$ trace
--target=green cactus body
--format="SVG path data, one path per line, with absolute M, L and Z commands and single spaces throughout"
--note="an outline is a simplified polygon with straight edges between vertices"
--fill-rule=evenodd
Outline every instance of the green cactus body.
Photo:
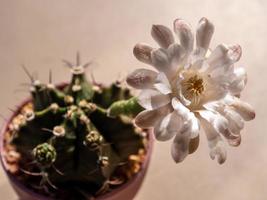
M 84 199 L 101 194 L 108 191 L 114 187 L 109 180 L 118 178 L 119 170 L 122 166 L 127 165 L 129 156 L 133 155 L 137 155 L 140 149 L 145 149 L 144 140 L 146 139 L 132 124 L 124 121 L 122 115 L 126 115 L 131 118 L 141 110 L 136 100 L 132 98 L 128 89 L 122 88 L 119 84 L 115 83 L 108 87 L 99 87 L 99 90 L 94 91 L 95 85 L 86 80 L 85 71 L 85 66 L 77 65 L 71 65 L 72 77 L 71 83 L 62 88 L 54 87 L 51 83 L 47 85 L 35 81 L 32 85 L 32 102 L 22 109 L 20 123 L 13 120 L 12 127 L 19 127 L 8 131 L 12 132 L 12 139 L 10 144 L 16 146 L 16 151 L 22 155 L 19 164 L 23 172 L 21 176 L 24 183 L 41 193 L 48 194 L 57 199 Z M 30 175 L 38 172 L 41 177 L 37 178 Z M 122 173 L 119 180 L 126 177 Z

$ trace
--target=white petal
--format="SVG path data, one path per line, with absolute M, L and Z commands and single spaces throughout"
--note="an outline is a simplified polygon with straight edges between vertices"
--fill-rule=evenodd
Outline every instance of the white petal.
M 229 46 L 228 45 L 228 49 L 229 49 L 227 53 L 227 55 L 232 62 L 236 62 L 239 61 L 240 57 L 241 59 L 242 51 L 241 46 L 237 44 Z
M 221 133 L 227 140 L 230 145 L 233 146 L 237 146 L 240 144 L 241 140 L 241 136 L 238 134 L 235 135 L 231 133 L 231 132 L 228 127 L 229 125 L 229 123 L 227 119 L 221 115 L 217 113 L 217 114 L 213 112 L 205 110 L 203 111 L 199 111 L 199 113 L 203 119 L 204 119 L 212 125 L 214 129 L 217 133 Z
M 197 136 L 199 132 L 199 124 L 197 119 L 193 113 L 186 107 L 176 98 L 173 98 L 172 101 L 172 106 L 180 117 L 181 117 L 184 122 L 185 123 L 189 123 L 191 127 L 191 131 L 190 136 L 192 138 L 198 137 Z
M 140 44 L 138 44 L 134 47 L 133 52 L 134 56 L 140 61 L 150 65 L 152 64 L 151 57 L 151 52 L 153 49 L 153 48 L 146 44 L 138 43 Z
M 168 54 L 170 59 L 172 63 L 176 68 L 177 69 L 180 63 L 181 63 L 185 53 L 183 47 L 178 44 L 174 43 L 175 44 L 170 45 L 168 49 Z
M 166 95 L 171 93 L 172 91 L 171 92 L 171 87 L 168 79 L 164 73 L 159 73 L 155 80 L 154 87 L 163 94 L 165 94 Z
M 203 51 L 201 51 L 203 55 L 204 57 L 209 47 L 210 42 L 213 34 L 214 32 L 214 26 L 208 19 L 204 18 L 202 18 L 199 22 L 196 33 L 196 44 L 198 48 L 199 49 L 203 49 Z
M 219 164 L 223 164 L 225 162 L 227 155 L 224 145 L 221 138 L 219 134 L 213 127 L 209 122 L 202 118 L 200 118 L 201 124 L 207 137 L 208 142 L 210 150 L 210 158 L 214 160 L 217 156 L 217 160 Z
M 138 98 L 138 103 L 143 107 L 148 110 L 151 110 L 156 109 L 163 106 L 169 104 L 171 100 L 169 96 L 168 95 L 164 95 L 159 92 L 155 90 L 149 89 L 144 89 L 146 90 L 142 90 Z
M 217 132 L 221 133 L 223 134 L 226 130 L 227 132 L 228 126 L 228 121 L 222 116 L 214 112 L 206 110 L 202 110 L 200 111 L 199 112 L 200 116 L 212 125 L 216 131 Z
M 135 120 L 135 124 L 140 127 L 143 128 L 147 128 L 154 127 L 158 121 L 162 120 L 163 117 L 169 112 L 170 112 L 170 106 L 166 105 L 167 106 L 164 106 L 154 110 L 146 110 L 141 112 L 136 116 Z
M 211 54 L 208 58 L 208 60 L 207 60 L 210 66 L 211 67 L 207 70 L 209 71 L 213 71 L 215 69 L 219 68 L 223 68 L 225 72 L 229 69 L 232 64 L 236 62 L 240 59 L 242 53 L 241 51 L 241 47 L 238 45 L 227 46 L 223 44 L 219 45 L 213 50 Z
M 166 50 L 162 49 L 156 49 L 158 50 L 153 50 L 151 53 L 152 65 L 158 70 L 164 72 L 169 71 L 171 66 L 169 60 L 168 55 Z
M 174 32 L 176 33 L 180 40 L 180 43 L 184 48 L 187 52 L 191 52 L 193 50 L 194 40 L 193 34 L 191 28 L 191 26 L 183 20 L 181 19 L 176 19 L 174 22 Z
M 166 141 L 172 139 L 175 134 L 179 133 L 181 126 L 181 120 L 180 116 L 178 116 L 176 112 L 171 112 L 173 113 L 170 113 L 160 121 L 159 120 L 154 129 L 155 136 L 157 140 L 162 141 Z
M 181 88 L 178 88 L 179 98 L 182 103 L 187 106 L 189 106 L 191 103 L 191 101 L 185 98 L 183 94 L 182 95 L 182 91 Z
M 242 118 L 247 121 L 253 120 L 255 117 L 255 112 L 251 105 L 250 105 L 247 103 L 242 101 L 237 98 L 236 97 L 234 101 L 230 106 L 238 113 L 239 113 Z
M 163 48 L 168 48 L 173 42 L 174 44 L 174 38 L 172 32 L 169 28 L 162 25 L 153 25 L 152 27 L 151 34 L 155 41 Z
M 173 107 L 182 118 L 183 116 L 183 119 L 188 120 L 190 117 L 190 110 L 181 103 L 177 98 L 173 98 L 172 101 L 172 105 Z
M 229 86 L 229 90 L 231 91 L 232 95 L 240 95 L 240 93 L 244 88 L 247 82 L 247 76 L 246 72 L 244 68 L 235 68 L 233 72 L 233 79 Z
M 180 131 L 175 137 L 171 147 L 171 154 L 173 159 L 176 163 L 181 162 L 184 160 L 189 153 L 189 146 L 191 129 L 191 125 L 189 122 L 182 127 Z
M 241 133 L 240 132 L 244 127 L 244 122 L 242 118 L 239 114 L 232 110 L 232 109 L 229 108 L 224 110 L 224 116 L 225 116 L 227 120 L 228 118 L 229 125 L 229 129 L 232 133 L 237 135 L 237 134 Z
M 134 71 L 127 76 L 127 80 L 126 80 L 129 85 L 135 88 L 140 89 L 145 89 L 152 88 L 158 74 L 154 71 L 146 69 L 138 69 Z

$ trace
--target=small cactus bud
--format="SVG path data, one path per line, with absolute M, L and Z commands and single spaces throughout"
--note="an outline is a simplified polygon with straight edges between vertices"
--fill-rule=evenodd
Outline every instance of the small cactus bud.
M 79 103 L 79 107 L 84 108 L 86 108 L 88 104 L 89 103 L 85 100 L 81 100 Z
M 53 113 L 56 113 L 58 111 L 59 107 L 59 105 L 55 103 L 54 103 L 50 105 L 50 108 Z
M 53 129 L 53 134 L 58 137 L 64 137 L 66 133 L 65 128 L 62 126 L 55 126 Z
M 26 110 L 25 111 L 24 115 L 27 121 L 32 121 L 35 117 L 35 112 L 34 114 L 33 110 L 28 109 Z
M 109 158 L 106 156 L 100 156 L 98 162 L 98 164 L 102 167 L 107 167 L 109 164 Z
M 35 80 L 33 83 L 34 86 L 37 87 L 41 86 L 41 82 L 39 80 Z
M 87 145 L 91 150 L 95 150 L 98 149 L 103 142 L 103 136 L 101 135 L 96 131 L 92 131 L 86 136 L 85 141 L 85 145 Z
M 33 155 L 36 161 L 43 166 L 50 166 L 55 162 L 56 158 L 56 152 L 55 148 L 51 145 L 47 143 L 42 143 L 44 144 L 40 144 L 33 149 Z
M 68 95 L 66 96 L 65 96 L 64 100 L 66 104 L 68 104 L 69 105 L 74 103 L 74 98 L 72 96 Z
M 90 123 L 90 119 L 85 115 L 83 113 L 80 117 L 81 122 L 83 122 L 85 124 L 89 124 Z
M 48 85 L 47 83 L 47 88 L 51 90 L 55 89 L 55 85 L 51 83 L 49 83 Z
M 81 90 L 82 89 L 81 85 L 76 84 L 72 86 L 72 90 L 73 92 L 77 92 Z

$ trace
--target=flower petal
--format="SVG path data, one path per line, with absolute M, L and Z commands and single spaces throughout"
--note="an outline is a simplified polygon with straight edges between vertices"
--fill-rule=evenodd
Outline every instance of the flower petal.
M 176 33 L 180 40 L 180 44 L 183 46 L 186 51 L 187 52 L 191 52 L 193 50 L 194 40 L 193 34 L 191 28 L 191 26 L 183 20 L 181 19 L 176 19 L 174 22 L 174 32 Z
M 229 129 L 233 134 L 238 135 L 240 134 L 240 132 L 244 127 L 244 122 L 241 116 L 233 110 L 231 108 L 228 108 L 224 109 L 224 115 L 227 120 L 228 120 L 229 124 Z
M 170 112 L 170 105 L 165 105 L 167 106 L 164 106 L 154 110 L 146 110 L 139 113 L 135 118 L 135 123 L 138 127 L 145 128 L 150 128 L 155 126 L 158 121 L 162 120 L 163 117 L 169 112 Z
M 214 26 L 208 19 L 204 18 L 202 18 L 199 22 L 196 33 L 196 44 L 198 49 L 203 49 L 203 51 L 201 51 L 203 54 L 204 57 L 209 47 L 210 42 L 213 34 L 214 32 Z
M 242 52 L 241 48 L 240 46 L 236 44 L 236 45 L 227 46 L 223 44 L 219 45 L 211 52 L 211 54 L 207 60 L 210 66 L 211 67 L 207 70 L 210 71 L 210 72 L 218 68 L 223 68 L 225 72 L 228 70 L 231 65 L 239 60 L 241 56 Z
M 179 134 L 176 135 L 172 144 L 171 149 L 171 154 L 173 159 L 176 163 L 181 162 L 184 160 L 189 153 L 190 132 L 190 124 L 189 123 L 185 125 L 184 125 Z
M 126 80 L 129 85 L 137 89 L 144 89 L 153 88 L 153 85 L 155 81 L 158 74 L 157 72 L 151 70 L 145 69 L 137 69 L 128 75 Z
M 191 129 L 190 137 L 193 138 L 197 137 L 197 136 L 199 132 L 199 123 L 197 119 L 193 113 L 186 107 L 176 98 L 173 98 L 172 101 L 172 106 L 180 117 L 181 117 L 185 124 L 186 123 L 190 123 Z
M 167 49 L 173 42 L 174 44 L 174 38 L 172 32 L 168 27 L 161 25 L 153 25 L 151 30 L 151 34 L 154 39 L 160 46 L 161 47 Z
M 181 126 L 182 121 L 181 120 L 180 116 L 175 112 L 171 112 L 173 113 L 170 113 L 161 120 L 163 121 L 158 121 L 154 129 L 155 138 L 160 141 L 166 141 L 172 139 L 175 134 L 179 133 Z
M 229 59 L 233 62 L 235 62 L 239 61 L 240 57 L 241 59 L 242 51 L 241 46 L 237 44 L 229 46 L 228 45 L 228 50 L 227 55 Z
M 222 116 L 211 111 L 206 110 L 202 110 L 198 112 L 203 119 L 204 119 L 212 125 L 216 131 L 217 132 L 221 133 L 223 134 L 226 130 L 227 132 L 228 126 L 228 121 Z
M 171 61 L 172 65 L 176 67 L 176 69 L 173 69 L 176 71 L 179 66 L 179 65 L 182 61 L 183 58 L 185 54 L 183 47 L 176 43 L 175 43 L 171 45 L 170 45 L 168 49 L 168 54 Z
M 199 119 L 201 122 L 202 128 L 203 128 L 207 138 L 210 150 L 210 158 L 214 160 L 217 156 L 217 160 L 219 164 L 223 164 L 225 162 L 227 155 L 223 142 L 219 134 L 213 127 L 210 123 L 203 118 L 200 117 Z
M 148 110 L 151 110 L 156 109 L 163 106 L 169 104 L 171 100 L 169 96 L 168 95 L 164 95 L 157 91 L 158 90 L 149 89 L 145 89 L 143 90 L 142 90 L 138 98 L 138 103 L 143 107 Z
M 154 87 L 163 94 L 165 94 L 166 95 L 171 93 L 172 92 L 170 84 L 168 80 L 168 79 L 164 73 L 159 73 L 155 80 Z
M 186 120 L 190 118 L 190 110 L 181 103 L 177 98 L 173 98 L 172 100 L 172 104 L 173 108 L 177 111 L 177 113 L 185 119 L 186 119 Z
M 240 67 L 241 68 L 235 68 L 233 72 L 233 76 L 234 76 L 232 81 L 229 86 L 229 89 L 232 95 L 240 95 L 240 93 L 244 88 L 247 82 L 247 75 L 245 69 Z
M 251 105 L 250 105 L 247 103 L 242 101 L 237 98 L 236 97 L 234 101 L 231 105 L 232 109 L 233 107 L 234 109 L 244 120 L 249 121 L 254 119 L 255 117 L 255 112 Z
M 190 154 L 194 153 L 197 149 L 199 145 L 199 135 L 196 136 L 198 137 L 192 138 L 190 139 L 189 146 L 189 154 Z
M 140 44 L 136 44 L 133 50 L 133 53 L 136 58 L 140 61 L 150 65 L 152 64 L 151 57 L 151 53 L 153 49 L 153 48 L 146 44 L 138 43 Z
M 171 65 L 170 64 L 168 56 L 167 51 L 163 49 L 156 49 L 158 50 L 154 50 L 151 52 L 151 56 L 152 64 L 157 70 L 164 72 L 168 72 L 166 71 L 170 70 Z

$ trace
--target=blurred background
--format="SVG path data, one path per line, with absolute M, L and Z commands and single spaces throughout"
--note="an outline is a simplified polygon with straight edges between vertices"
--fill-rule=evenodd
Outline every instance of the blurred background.
M 38 72 L 39 79 L 47 82 L 49 69 L 53 70 L 54 83 L 69 80 L 69 70 L 62 65 L 61 59 L 74 60 L 77 50 L 81 51 L 82 61 L 94 60 L 90 70 L 94 72 L 96 79 L 107 84 L 116 79 L 124 76 L 133 69 L 146 66 L 134 59 L 132 51 L 134 45 L 138 42 L 145 42 L 156 46 L 150 35 L 151 24 L 164 24 L 172 28 L 172 23 L 175 18 L 184 18 L 195 27 L 199 19 L 204 16 L 210 19 L 216 26 L 211 48 L 220 43 L 228 44 L 237 43 L 243 47 L 243 55 L 238 64 L 245 67 L 248 72 L 248 83 L 241 98 L 255 107 L 257 115 L 255 120 L 246 124 L 243 134 L 241 147 L 236 148 L 228 147 L 228 158 L 225 164 L 221 166 L 209 158 L 209 152 L 205 136 L 202 134 L 200 146 L 197 152 L 190 156 L 182 163 L 177 165 L 171 160 L 169 143 L 156 143 L 149 171 L 143 186 L 135 200 L 181 200 L 204 200 L 208 199 L 217 200 L 235 199 L 240 200 L 265 200 L 267 192 L 267 157 L 266 153 L 267 143 L 267 135 L 265 127 L 267 122 L 267 116 L 265 112 L 267 108 L 267 68 L 266 64 L 267 48 L 267 0 L 200 0 L 133 0 L 45 0 L 0 0 L 0 90 L 1 94 L 0 105 L 0 113 L 6 116 L 11 115 L 7 108 L 12 108 L 29 94 L 20 85 L 28 80 L 20 65 L 25 64 L 31 72 Z M 0 174 L 0 200 L 16 200 L 16 197 L 10 187 L 1 169 Z

